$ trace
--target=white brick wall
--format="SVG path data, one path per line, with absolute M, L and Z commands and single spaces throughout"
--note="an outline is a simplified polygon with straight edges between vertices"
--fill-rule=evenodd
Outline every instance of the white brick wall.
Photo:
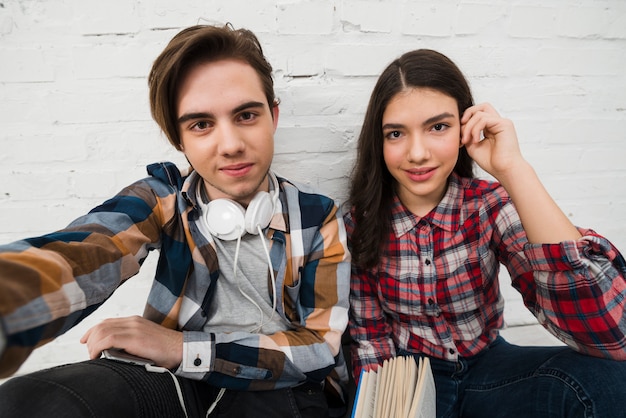
M 626 3 L 621 0 L 411 1 L 307 0 L 184 0 L 173 2 L 162 0 L 0 0 L 0 243 L 57 229 L 145 173 L 145 164 L 165 158 L 183 164 L 183 158 L 171 149 L 148 115 L 146 77 L 152 62 L 169 39 L 184 26 L 231 21 L 235 27 L 248 27 L 258 34 L 275 69 L 277 91 L 282 101 L 274 167 L 282 174 L 315 185 L 340 200 L 346 197 L 346 176 L 353 160 L 355 141 L 370 92 L 377 75 L 391 59 L 408 50 L 423 47 L 438 49 L 456 61 L 471 81 L 476 100 L 492 102 L 502 114 L 515 121 L 523 150 L 563 209 L 577 225 L 592 226 L 626 251 L 626 36 Z M 141 313 L 151 272 L 152 258 L 142 273 L 119 290 L 105 306 L 77 328 L 34 353 L 20 372 L 86 358 L 86 351 L 77 341 L 89 325 L 104 317 Z M 508 300 L 506 313 L 509 324 L 533 322 L 514 293 L 504 286 Z

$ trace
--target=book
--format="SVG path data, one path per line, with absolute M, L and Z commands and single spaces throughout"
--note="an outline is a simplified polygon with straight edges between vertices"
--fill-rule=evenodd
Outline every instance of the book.
M 420 358 L 417 363 L 412 357 L 396 357 L 384 361 L 376 370 L 362 371 L 357 388 L 351 418 L 436 418 L 436 393 L 433 375 L 428 357 Z

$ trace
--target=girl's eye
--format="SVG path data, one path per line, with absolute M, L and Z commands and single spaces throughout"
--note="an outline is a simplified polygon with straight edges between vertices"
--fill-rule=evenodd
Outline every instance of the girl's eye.
M 399 131 L 391 131 L 385 134 L 385 136 L 386 138 L 393 139 L 399 138 L 401 136 L 401 132 Z

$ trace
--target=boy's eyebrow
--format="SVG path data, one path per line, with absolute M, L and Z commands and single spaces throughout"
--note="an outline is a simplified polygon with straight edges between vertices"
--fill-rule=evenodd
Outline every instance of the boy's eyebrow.
M 242 104 L 233 109 L 232 114 L 235 114 L 240 112 L 249 108 L 260 108 L 264 107 L 264 102 L 251 101 Z
M 181 124 L 186 122 L 190 120 L 199 119 L 207 119 L 212 117 L 211 113 L 197 112 L 195 113 L 188 113 L 180 116 L 177 120 L 178 124 Z
M 422 126 L 427 126 L 439 121 L 452 117 L 453 118 L 456 116 L 448 112 L 445 112 L 440 114 L 433 116 L 422 122 Z M 382 126 L 382 130 L 390 129 L 399 129 L 404 127 L 404 124 L 389 123 Z
M 190 120 L 199 119 L 207 119 L 213 117 L 213 113 L 201 112 L 194 112 L 181 115 L 177 120 L 178 124 L 181 124 Z M 231 113 L 233 115 L 250 108 L 262 108 L 264 105 L 264 103 L 255 101 L 251 101 L 242 104 L 234 108 Z

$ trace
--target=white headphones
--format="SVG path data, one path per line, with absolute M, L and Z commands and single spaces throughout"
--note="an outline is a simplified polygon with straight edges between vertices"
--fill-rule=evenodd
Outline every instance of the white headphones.
M 204 204 L 198 192 L 198 200 L 202 208 L 202 217 L 209 231 L 215 237 L 227 241 L 239 238 L 247 233 L 257 235 L 261 229 L 266 228 L 269 224 L 273 215 L 278 197 L 279 189 L 277 178 L 271 173 L 267 173 L 274 187 L 270 192 L 260 191 L 253 198 L 246 209 L 238 203 L 232 200 L 224 198 L 209 201 L 208 205 Z

